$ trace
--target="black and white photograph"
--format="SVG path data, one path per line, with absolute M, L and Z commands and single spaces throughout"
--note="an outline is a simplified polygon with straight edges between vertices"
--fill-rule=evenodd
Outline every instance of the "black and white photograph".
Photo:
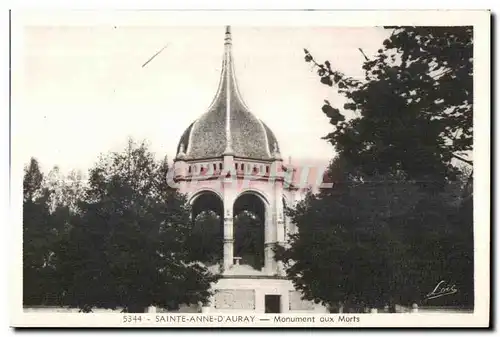
M 490 15 L 489 11 L 437 12 L 337 12 L 313 13 L 299 21 L 300 13 L 229 13 L 197 13 L 167 11 L 81 12 L 12 12 L 11 205 L 18 244 L 12 254 L 19 267 L 11 276 L 13 325 L 36 327 L 237 327 L 488 327 L 490 315 Z

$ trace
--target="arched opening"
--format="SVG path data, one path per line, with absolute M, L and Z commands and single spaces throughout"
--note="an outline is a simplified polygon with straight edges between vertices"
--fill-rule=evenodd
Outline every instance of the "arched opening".
M 223 256 L 223 203 L 220 197 L 213 192 L 205 191 L 196 197 L 192 203 L 192 229 L 190 237 L 190 251 L 192 259 L 203 263 L 210 266 L 221 263 Z
M 266 214 L 266 210 L 264 202 L 256 194 L 246 193 L 236 199 L 233 209 L 234 223 L 234 258 L 241 258 L 240 264 L 248 265 L 257 270 L 261 270 L 264 266 L 264 225 Z

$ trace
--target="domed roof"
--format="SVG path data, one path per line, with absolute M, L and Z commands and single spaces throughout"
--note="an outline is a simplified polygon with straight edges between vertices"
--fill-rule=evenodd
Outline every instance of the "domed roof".
M 253 115 L 243 101 L 239 92 L 235 76 L 231 50 L 231 36 L 229 27 L 226 27 L 225 48 L 221 75 L 218 89 L 214 99 L 207 112 L 191 124 L 182 135 L 177 150 L 177 158 L 190 159 L 199 159 L 220 157 L 226 154 L 231 154 L 237 157 L 255 159 L 270 160 L 279 157 L 279 149 L 276 138 L 272 132 L 263 122 Z

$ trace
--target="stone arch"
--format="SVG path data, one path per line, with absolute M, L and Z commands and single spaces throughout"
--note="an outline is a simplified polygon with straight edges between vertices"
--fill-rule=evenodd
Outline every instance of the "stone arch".
M 215 189 L 207 187 L 204 187 L 204 188 L 188 195 L 188 203 L 192 206 L 195 200 L 199 197 L 204 194 L 212 194 L 218 197 L 221 202 L 223 202 L 223 198 L 221 192 Z
M 259 190 L 253 188 L 249 188 L 242 191 L 235 197 L 233 204 L 233 209 L 234 207 L 234 202 L 239 198 L 244 195 L 250 194 L 256 196 L 264 203 L 266 207 L 266 212 L 270 205 L 271 205 L 269 197 L 263 192 Z
M 245 190 L 234 199 L 233 206 L 234 242 L 234 258 L 241 258 L 241 264 L 250 266 L 256 270 L 262 270 L 265 264 L 265 225 L 269 208 L 269 202 L 264 194 L 254 190 Z
M 191 206 L 191 213 L 192 229 L 190 235 L 190 245 L 191 257 L 195 260 L 200 261 L 210 266 L 220 264 L 223 258 L 223 232 L 224 210 L 223 200 L 217 191 L 210 189 L 199 190 L 188 199 Z

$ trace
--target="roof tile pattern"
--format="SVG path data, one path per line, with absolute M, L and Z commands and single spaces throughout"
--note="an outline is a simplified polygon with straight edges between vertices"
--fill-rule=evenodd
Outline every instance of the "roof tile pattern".
M 229 152 L 236 157 L 267 160 L 273 159 L 274 150 L 277 143 L 275 136 L 269 128 L 251 113 L 243 101 L 239 92 L 235 76 L 231 48 L 231 35 L 227 29 L 223 64 L 218 91 L 207 112 L 188 127 L 182 136 L 177 149 L 178 154 L 183 146 L 185 153 L 184 159 L 189 160 L 220 157 Z

